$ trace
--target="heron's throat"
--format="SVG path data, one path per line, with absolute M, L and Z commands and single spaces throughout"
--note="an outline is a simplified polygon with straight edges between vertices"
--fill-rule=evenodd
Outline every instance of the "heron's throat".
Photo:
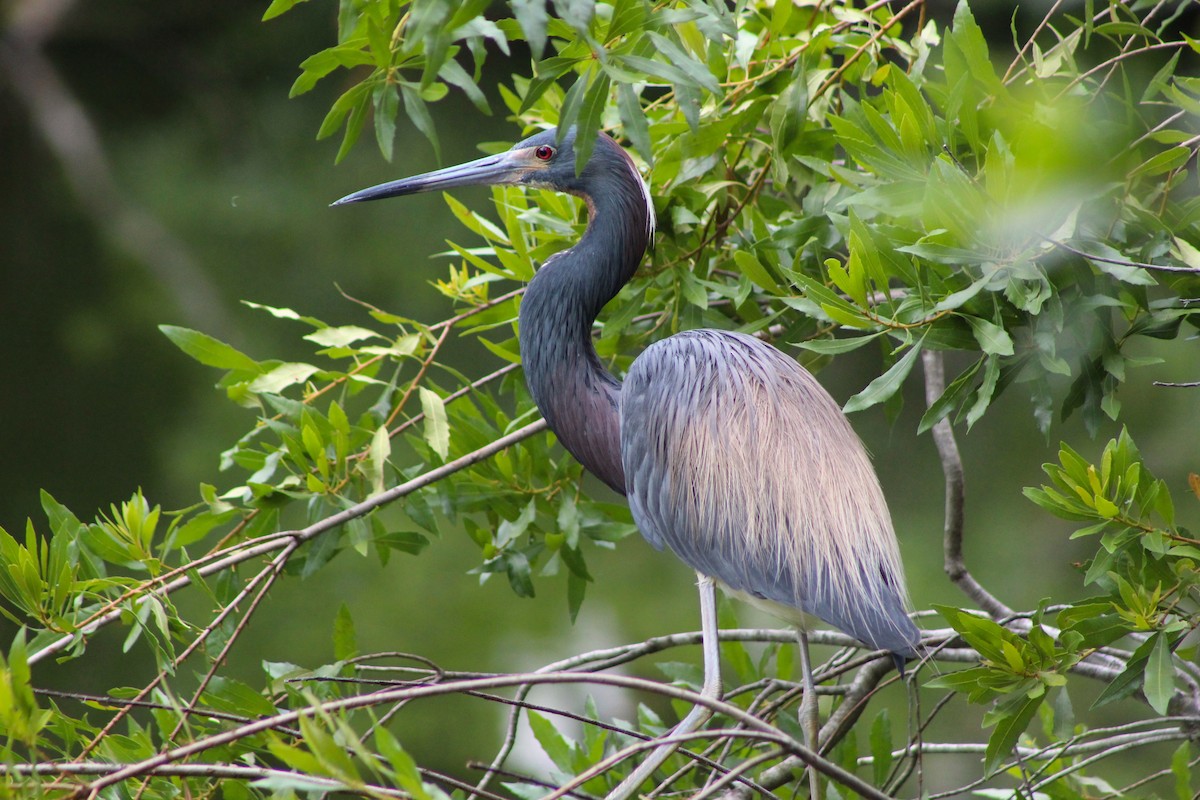
M 619 404 L 620 382 L 602 365 L 593 345 L 592 324 L 603 307 L 635 273 L 648 243 L 649 229 L 645 204 L 639 199 L 640 215 L 618 215 L 618 211 L 629 212 L 628 203 L 619 209 L 592 202 L 590 226 L 578 245 L 547 260 L 531 281 L 522 302 L 519 318 L 521 351 L 527 384 L 546 421 L 562 443 L 586 468 L 618 492 L 625 493 L 624 474 L 621 465 Z

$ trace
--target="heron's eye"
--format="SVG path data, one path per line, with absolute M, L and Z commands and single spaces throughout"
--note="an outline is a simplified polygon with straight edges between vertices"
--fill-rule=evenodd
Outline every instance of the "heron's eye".
M 556 152 L 554 148 L 548 145 L 541 145 L 534 149 L 534 156 L 541 161 L 548 161 L 553 157 Z

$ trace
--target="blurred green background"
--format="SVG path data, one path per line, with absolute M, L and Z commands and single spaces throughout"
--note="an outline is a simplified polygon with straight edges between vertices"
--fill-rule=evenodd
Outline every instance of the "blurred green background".
M 171 510 L 194 502 L 199 481 L 228 485 L 218 471 L 218 454 L 254 423 L 251 412 L 231 405 L 213 385 L 218 376 L 177 351 L 156 329 L 162 322 L 199 328 L 257 357 L 303 358 L 299 328 L 239 304 L 242 299 L 295 309 L 336 324 L 355 323 L 363 312 L 336 290 L 412 317 L 440 320 L 450 306 L 428 283 L 443 274 L 446 262 L 427 259 L 450 238 L 468 241 L 437 195 L 331 211 L 326 204 L 352 190 L 437 166 L 430 145 L 409 126 L 400 125 L 394 164 L 384 163 L 367 135 L 343 165 L 333 166 L 337 141 L 314 142 L 315 131 L 338 90 L 337 79 L 296 101 L 286 99 L 299 62 L 335 38 L 334 8 L 318 3 L 262 25 L 260 5 L 224 0 L 201 3 L 29 0 L 7 6 L 0 92 L 0 158 L 6 177 L 0 199 L 0 337 L 5 386 L 0 395 L 0 526 L 19 536 L 30 516 L 41 526 L 38 490 L 44 488 L 86 520 L 141 487 L 150 501 Z M 235 655 L 237 671 L 255 684 L 262 660 L 315 666 L 332 660 L 331 629 L 339 604 L 346 603 L 356 621 L 360 649 L 418 652 L 451 669 L 500 671 L 532 668 L 570 654 L 698 626 L 688 569 L 634 537 L 591 558 L 596 583 L 575 626 L 568 623 L 564 584 L 544 582 L 537 600 L 520 600 L 499 580 L 479 587 L 476 548 L 464 535 L 448 532 L 419 558 L 395 556 L 387 566 L 346 553 L 308 581 L 290 577 L 278 584 Z M 1042 597 L 1073 598 L 1085 594 L 1072 563 L 1087 557 L 1092 543 L 1067 541 L 1068 527 L 1021 498 L 1020 487 L 1037 484 L 1061 437 L 1091 457 L 1116 430 L 1111 424 L 1090 442 L 1077 419 L 1055 425 L 1049 443 L 1036 431 L 1029 402 L 1016 385 L 960 443 L 967 463 L 967 561 L 981 581 L 1013 607 L 1032 608 Z M 965 602 L 941 574 L 942 474 L 929 438 L 914 435 L 923 399 L 915 373 L 900 418 L 890 422 L 878 407 L 852 419 L 874 454 L 897 522 L 915 603 Z M 1122 393 L 1126 422 L 1152 467 L 1174 490 L 1184 525 L 1200 517 L 1185 484 L 1188 471 L 1199 471 L 1196 391 L 1152 387 L 1152 381 L 1196 381 L 1200 365 L 1193 342 L 1160 344 L 1166 364 L 1134 371 Z M 480 719 L 479 700 L 455 700 L 405 713 L 399 730 L 419 761 L 460 774 L 467 758 L 487 759 L 501 727 L 498 712 L 492 730 L 447 721 Z M 121 658 L 119 634 L 98 638 L 86 659 L 38 673 L 37 683 L 93 691 L 134 684 L 149 667 Z M 479 141 L 514 139 L 521 131 L 500 114 L 487 118 L 453 94 L 436 108 L 445 164 L 475 157 Z M 819 376 L 841 402 L 878 374 L 879 353 L 865 348 L 834 363 Z M 1009 39 L 1006 4 L 993 4 L 994 31 Z M 464 346 L 459 367 L 471 375 L 484 373 Z M 491 86 L 512 71 L 493 53 Z M 481 208 L 487 191 L 463 190 L 461 199 Z M 743 624 L 772 624 L 739 608 Z

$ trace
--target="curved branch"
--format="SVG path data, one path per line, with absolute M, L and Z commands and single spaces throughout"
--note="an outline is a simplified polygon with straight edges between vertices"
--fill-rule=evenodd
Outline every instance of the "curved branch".
M 966 567 L 963 552 L 965 489 L 963 464 L 949 418 L 943 418 L 932 427 L 932 435 L 942 466 L 945 477 L 944 568 L 951 581 L 993 618 L 1013 616 L 1015 612 L 991 594 L 974 578 Z M 932 406 L 945 391 L 944 362 L 942 352 L 926 349 L 921 352 L 925 379 L 926 406 Z

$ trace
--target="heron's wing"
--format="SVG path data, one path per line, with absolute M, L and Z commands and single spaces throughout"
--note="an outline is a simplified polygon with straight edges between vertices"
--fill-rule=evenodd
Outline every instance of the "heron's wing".
M 621 445 L 627 492 L 635 521 L 646 538 L 659 549 L 666 545 L 695 570 L 716 578 L 733 589 L 814 615 L 872 646 L 911 656 L 919 633 L 907 615 L 903 573 L 889 513 L 868 455 L 835 402 L 805 369 L 775 349 L 749 336 L 703 329 L 678 335 L 652 345 L 634 362 L 621 391 Z

